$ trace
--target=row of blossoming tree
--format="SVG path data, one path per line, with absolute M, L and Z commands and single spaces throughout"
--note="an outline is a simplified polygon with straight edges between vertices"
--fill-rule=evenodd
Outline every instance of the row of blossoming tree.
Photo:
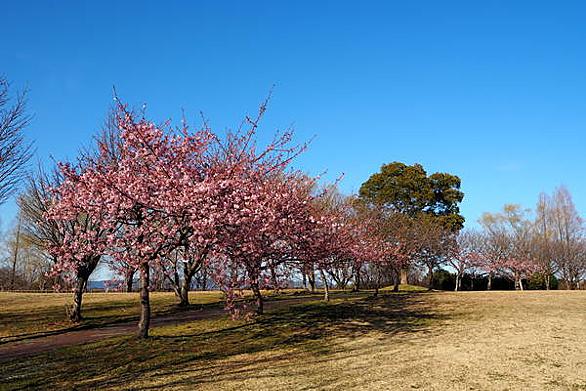
M 176 292 L 180 305 L 189 305 L 189 293 L 194 277 L 203 273 L 226 293 L 227 307 L 235 314 L 263 313 L 263 289 L 279 289 L 298 276 L 314 290 L 319 279 L 328 300 L 330 286 L 374 289 L 376 295 L 380 286 L 393 284 L 396 291 L 412 268 L 423 267 L 429 270 L 431 287 L 434 269 L 454 256 L 457 235 L 463 222 L 457 206 L 462 198 L 459 177 L 438 173 L 428 176 L 420 165 L 408 166 L 401 163 L 386 165 L 364 184 L 358 196 L 344 197 L 333 186 L 319 188 L 318 180 L 292 168 L 292 160 L 305 150 L 305 145 L 293 145 L 291 131 L 276 135 L 272 142 L 262 148 L 257 141 L 258 126 L 266 107 L 266 102 L 255 118 L 247 118 L 241 131 L 219 135 L 207 127 L 193 132 L 186 126 L 176 129 L 167 124 L 159 126 L 119 105 L 93 151 L 84 153 L 76 164 L 62 164 L 50 175 L 41 173 L 32 179 L 19 201 L 27 234 L 48 253 L 53 264 L 53 277 L 75 291 L 71 320 L 80 321 L 82 299 L 89 277 L 99 263 L 106 263 L 125 278 L 128 291 L 132 288 L 133 275 L 139 271 L 142 307 L 139 336 L 147 337 L 150 315 L 149 292 L 163 280 Z M 242 289 L 250 289 L 255 300 L 251 309 L 242 298 Z
M 463 197 L 458 177 L 445 173 L 427 174 L 421 165 L 385 164 L 363 184 L 357 196 L 344 197 L 333 186 L 319 187 L 318 180 L 292 168 L 292 162 L 307 146 L 294 144 L 290 130 L 276 135 L 265 147 L 258 144 L 258 125 L 266 109 L 266 101 L 254 118 L 248 116 L 240 130 L 219 135 L 206 126 L 195 131 L 186 126 L 158 125 L 118 104 L 101 137 L 96 140 L 96 147 L 82 154 L 76 163 L 62 163 L 50 174 L 41 173 L 31 179 L 19 202 L 27 236 L 50 255 L 53 279 L 75 290 L 71 320 L 81 321 L 82 298 L 89 278 L 99 263 L 106 263 L 126 280 L 127 290 L 131 289 L 135 272 L 139 274 L 141 314 L 138 336 L 147 338 L 151 313 L 149 293 L 162 282 L 175 291 L 181 306 L 187 306 L 194 277 L 204 276 L 225 292 L 227 307 L 235 315 L 263 314 L 263 289 L 279 289 L 298 277 L 315 289 L 319 278 L 328 300 L 330 287 L 374 288 L 375 296 L 381 286 L 392 284 L 396 291 L 413 270 L 426 270 L 430 289 L 433 285 L 435 271 L 447 264 L 456 272 L 456 289 L 460 288 L 463 276 L 473 270 L 489 276 L 507 275 L 522 289 L 522 279 L 537 267 L 558 267 L 565 272 L 560 261 L 553 262 L 554 246 L 550 239 L 559 210 L 544 197 L 540 224 L 527 224 L 515 207 L 483 218 L 484 233 L 461 232 L 464 220 L 458 209 Z M 541 252 L 534 252 L 536 232 L 541 232 Z M 253 303 L 243 299 L 244 289 L 252 291 Z M 549 277 L 558 271 L 549 269 Z
M 194 131 L 186 126 L 174 128 L 168 124 L 160 126 L 118 104 L 113 127 L 98 140 L 95 153 L 84 153 L 76 164 L 62 163 L 53 175 L 38 175 L 21 200 L 21 208 L 28 217 L 29 231 L 48 249 L 54 263 L 53 274 L 72 285 L 76 294 L 71 319 L 80 321 L 82 298 L 89 276 L 99 262 L 105 260 L 122 270 L 138 270 L 140 278 L 140 306 L 139 337 L 147 338 L 151 312 L 149 296 L 153 283 L 152 273 L 162 273 L 172 284 L 182 305 L 188 304 L 191 279 L 204 267 L 216 285 L 226 292 L 227 306 L 234 313 L 255 311 L 258 315 L 263 313 L 263 290 L 280 288 L 294 272 L 326 274 L 340 263 L 383 263 L 395 259 L 386 254 L 396 252 L 396 244 L 386 242 L 379 232 L 377 224 L 350 199 L 341 199 L 331 189 L 320 190 L 317 180 L 291 167 L 291 161 L 305 149 L 305 145 L 293 145 L 290 131 L 276 135 L 268 145 L 261 147 L 257 140 L 258 125 L 266 107 L 265 103 L 255 118 L 248 118 L 240 131 L 219 135 L 207 127 Z M 243 289 L 251 289 L 255 306 L 247 309 L 240 298 Z

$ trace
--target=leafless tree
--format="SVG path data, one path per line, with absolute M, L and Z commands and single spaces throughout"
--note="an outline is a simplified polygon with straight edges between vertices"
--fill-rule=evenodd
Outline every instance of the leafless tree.
M 32 154 L 32 144 L 26 141 L 23 134 L 24 128 L 29 124 L 31 117 L 26 114 L 26 93 L 21 93 L 12 98 L 10 94 L 10 86 L 8 81 L 4 77 L 0 77 L 0 204 L 4 203 L 7 199 L 13 195 L 25 174 L 25 167 Z
M 461 288 L 462 280 L 465 274 L 472 272 L 476 268 L 481 265 L 484 238 L 481 232 L 469 230 L 459 232 L 456 241 L 456 250 L 452 256 L 448 258 L 448 263 L 454 269 L 456 276 L 455 285 L 455 291 L 459 291 Z
M 523 209 L 518 205 L 512 204 L 506 204 L 500 213 L 484 213 L 479 221 L 484 229 L 486 243 L 483 247 L 484 257 L 484 268 L 489 276 L 489 290 L 491 285 L 491 279 L 494 274 L 498 274 L 513 281 L 516 289 L 523 290 L 523 279 L 529 277 L 536 269 L 535 253 L 534 249 L 535 225 L 529 217 L 529 210 Z
M 551 236 L 551 251 L 552 257 L 558 268 L 561 276 L 568 289 L 577 289 L 586 272 L 585 243 L 583 221 L 576 209 L 569 191 L 564 187 L 559 187 L 554 194 L 549 211 L 550 219 L 552 223 Z
M 63 177 L 60 170 L 56 166 L 48 173 L 39 166 L 38 173 L 29 176 L 26 189 L 20 196 L 18 202 L 22 218 L 23 230 L 43 255 L 55 262 L 50 248 L 62 246 L 66 237 L 72 237 L 76 235 L 90 233 L 97 239 L 111 233 L 101 228 L 99 219 L 82 213 L 70 221 L 56 221 L 48 218 L 48 212 L 58 196 L 53 190 L 63 182 Z M 75 288 L 73 309 L 69 315 L 72 321 L 77 322 L 82 319 L 81 309 L 83 294 L 86 289 L 89 278 L 96 268 L 101 259 L 103 254 L 97 251 L 93 254 L 87 255 L 79 260 L 77 269 L 71 277 L 74 281 Z M 111 113 L 97 139 L 101 142 L 101 147 L 110 152 L 108 159 L 114 162 L 118 155 L 120 141 L 115 130 Z M 80 170 L 89 165 L 97 154 L 95 149 L 88 149 L 81 152 L 78 164 Z
M 34 239 L 29 236 L 23 228 L 22 218 L 17 218 L 13 227 L 4 233 L 2 243 L 2 255 L 3 259 L 0 263 L 0 290 L 43 290 L 50 289 L 55 282 L 54 278 L 47 275 L 51 268 L 52 263 L 42 254 L 34 243 Z

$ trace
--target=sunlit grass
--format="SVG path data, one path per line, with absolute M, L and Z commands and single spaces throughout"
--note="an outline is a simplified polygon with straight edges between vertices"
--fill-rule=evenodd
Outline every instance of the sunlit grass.
M 138 319 L 140 312 L 138 293 L 84 293 L 82 312 L 84 319 L 80 324 L 72 324 L 66 317 L 66 307 L 72 304 L 73 297 L 71 293 L 26 293 L 0 292 L 0 342 L 24 338 L 34 335 L 78 328 L 92 328 L 114 323 L 133 321 Z M 170 314 L 186 309 L 177 307 L 178 299 L 172 292 L 151 292 L 151 303 L 153 316 Z M 191 308 L 198 308 L 203 305 L 223 306 L 224 294 L 219 291 L 190 292 Z M 308 297 L 320 297 L 323 293 L 319 291 L 313 293 L 300 289 L 286 289 L 278 291 L 263 291 L 263 295 L 269 300 L 278 300 Z M 353 295 L 348 291 L 336 291 L 338 295 Z M 243 290 L 244 297 L 250 297 L 251 293 Z
M 85 293 L 83 300 L 83 314 L 84 320 L 78 325 L 73 324 L 67 320 L 66 311 L 66 306 L 72 304 L 72 295 L 68 293 L 10 293 L 0 292 L 0 341 L 5 341 L 14 337 L 66 329 L 74 327 L 92 327 L 119 322 L 129 321 L 137 319 L 140 313 L 138 293 Z M 177 299 L 172 292 L 152 292 L 151 297 L 154 316 L 176 311 Z M 222 292 L 213 291 L 209 292 L 190 292 L 190 301 L 194 306 L 206 304 L 219 303 L 223 298 Z
M 317 300 L 267 314 L 253 321 L 232 320 L 227 316 L 153 328 L 151 340 L 139 341 L 132 337 L 117 337 L 86 345 L 60 349 L 52 353 L 3 363 L 0 372 L 4 389 L 87 389 L 126 390 L 149 389 L 206 390 L 375 389 L 476 390 L 495 389 L 586 390 L 586 331 L 585 292 L 435 292 L 427 293 L 405 292 L 398 294 L 384 291 L 377 299 L 369 293 L 336 293 L 330 303 Z

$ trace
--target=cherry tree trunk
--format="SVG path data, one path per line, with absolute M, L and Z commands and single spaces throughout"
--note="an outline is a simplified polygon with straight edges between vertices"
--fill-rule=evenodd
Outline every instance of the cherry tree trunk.
M 256 310 L 256 314 L 261 316 L 264 312 L 264 302 L 262 294 L 259 288 L 257 283 L 254 283 L 250 285 L 253 292 L 254 296 L 256 300 L 256 306 L 257 306 Z
M 404 267 L 400 269 L 400 284 L 404 285 L 408 284 L 408 269 Z
M 487 290 L 492 290 L 492 273 L 489 273 L 488 276 Z
M 72 310 L 70 314 L 70 320 L 73 322 L 80 322 L 82 319 L 81 313 L 82 303 L 83 294 L 86 288 L 88 278 L 84 276 L 79 276 L 76 281 L 74 293 L 74 299 L 73 306 Z
M 184 272 L 183 280 L 181 285 L 180 298 L 180 306 L 189 306 L 189 292 L 191 287 L 191 283 L 197 269 L 196 267 L 188 267 L 188 265 L 185 265 Z
M 315 274 L 312 270 L 312 272 L 307 274 L 308 279 L 310 287 L 310 290 L 312 293 L 315 292 L 316 285 L 315 282 Z
M 355 270 L 354 281 L 353 291 L 358 292 L 360 289 L 360 272 L 361 268 L 360 267 Z
M 394 277 L 394 281 L 393 292 L 399 292 L 400 280 L 401 276 L 400 275 L 400 271 L 396 269 L 395 269 L 393 273 Z
M 206 269 L 202 267 L 201 272 L 196 280 L 198 288 L 203 291 L 206 291 L 207 289 L 207 282 L 208 278 Z
M 456 292 L 459 291 L 460 279 L 460 275 L 458 274 L 456 274 L 455 287 L 455 289 L 454 289 Z
M 83 295 L 87 287 L 87 284 L 90 276 L 98 265 L 101 256 L 93 256 L 95 257 L 86 258 L 83 266 L 80 266 L 76 273 L 76 280 L 74 292 L 74 301 L 72 310 L 70 314 L 70 320 L 74 322 L 80 322 L 82 318 L 81 312 Z
M 320 268 L 320 274 L 324 283 L 324 291 L 325 289 L 324 297 L 324 301 L 329 301 L 329 285 L 327 281 L 327 279 L 323 271 Z
M 551 277 L 550 274 L 546 274 L 545 276 L 545 280 L 546 290 L 550 290 Z
M 125 278 L 126 292 L 129 293 L 133 291 L 133 287 L 134 277 L 135 272 L 133 271 L 131 272 L 127 272 Z
M 428 285 L 429 283 L 428 290 L 432 290 L 433 288 L 433 276 L 434 278 L 433 268 L 430 267 L 429 270 L 429 278 Z
M 149 291 L 150 276 L 150 272 L 148 263 L 143 263 L 140 267 L 140 272 L 141 288 L 140 293 L 141 315 L 140 320 L 138 326 L 138 337 L 142 339 L 148 338 L 148 334 L 150 323 L 150 319 L 151 313 Z
M 179 306 L 184 307 L 190 306 L 189 305 L 189 292 L 190 290 L 191 280 L 187 281 L 189 280 L 184 279 L 182 282 L 181 286 L 180 295 L 180 301 Z

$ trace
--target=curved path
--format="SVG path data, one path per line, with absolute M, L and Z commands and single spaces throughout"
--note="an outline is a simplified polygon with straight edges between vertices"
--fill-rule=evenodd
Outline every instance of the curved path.
M 0 345 L 0 362 L 51 351 L 64 347 L 88 343 L 112 337 L 124 335 L 129 335 L 135 333 L 137 328 L 137 321 L 89 329 L 87 329 L 65 332 L 48 336 L 8 343 Z M 209 319 L 216 318 L 226 315 L 225 309 L 219 308 L 210 308 L 199 310 L 190 310 L 172 315 L 157 317 L 151 319 L 151 328 L 188 322 L 203 319 Z M 282 299 L 265 302 L 265 310 L 273 310 L 287 307 L 305 302 L 319 300 L 316 296 L 305 297 L 290 299 Z

